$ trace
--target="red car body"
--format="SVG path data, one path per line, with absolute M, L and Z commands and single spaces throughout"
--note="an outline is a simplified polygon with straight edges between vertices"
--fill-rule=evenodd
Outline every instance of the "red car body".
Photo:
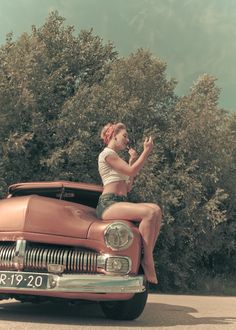
M 117 221 L 104 221 L 96 217 L 95 208 L 103 187 L 97 185 L 62 181 L 56 182 L 41 182 L 21 183 L 10 185 L 8 197 L 0 201 L 0 299 L 14 298 L 23 301 L 44 301 L 56 299 L 63 299 L 76 301 L 82 299 L 99 301 L 104 312 L 107 317 L 117 319 L 135 319 L 143 312 L 147 297 L 147 290 L 145 280 L 140 265 L 142 243 L 138 227 L 134 223 L 117 219 Z

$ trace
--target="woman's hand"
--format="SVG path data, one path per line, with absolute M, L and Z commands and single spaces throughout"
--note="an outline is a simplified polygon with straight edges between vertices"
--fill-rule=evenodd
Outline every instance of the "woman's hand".
M 137 160 L 138 156 L 137 152 L 132 148 L 129 148 L 128 152 L 130 156 L 129 163 L 131 165 Z
M 153 142 L 152 137 L 146 137 L 144 143 L 144 152 L 148 154 L 148 155 L 152 152 L 153 146 Z

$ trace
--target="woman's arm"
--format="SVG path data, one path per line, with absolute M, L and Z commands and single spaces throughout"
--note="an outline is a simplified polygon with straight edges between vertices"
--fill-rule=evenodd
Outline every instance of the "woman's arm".
M 146 138 L 144 142 L 144 147 L 143 151 L 136 161 L 135 159 L 134 164 L 130 165 L 117 155 L 110 155 L 105 158 L 107 162 L 112 168 L 118 172 L 131 177 L 135 177 L 144 165 L 144 164 L 152 150 L 153 146 L 153 142 L 151 136 L 150 138 Z
M 137 160 L 138 156 L 137 152 L 132 148 L 131 147 L 128 151 L 129 155 L 130 155 L 129 162 L 129 166 L 132 166 L 136 160 Z M 127 191 L 130 192 L 132 188 L 135 176 L 134 178 L 134 176 L 130 176 L 127 182 Z

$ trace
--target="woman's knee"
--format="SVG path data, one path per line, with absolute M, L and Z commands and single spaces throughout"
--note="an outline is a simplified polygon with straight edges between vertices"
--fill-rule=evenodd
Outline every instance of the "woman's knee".
M 162 212 L 161 208 L 157 205 L 156 206 L 156 211 L 158 223 L 161 224 L 162 218 Z
M 154 221 L 152 222 L 156 221 L 157 217 L 158 210 L 157 209 L 157 208 L 149 206 L 150 205 L 146 205 L 145 208 L 145 212 L 146 218 L 150 221 Z
M 148 207 L 152 208 L 153 212 L 152 218 L 153 226 L 159 231 L 161 226 L 162 220 L 162 212 L 160 207 L 156 204 L 152 204 Z
M 159 219 L 161 219 L 162 215 L 162 213 L 161 209 L 159 205 L 152 203 L 151 203 L 147 204 L 147 205 L 154 210 L 154 216 Z

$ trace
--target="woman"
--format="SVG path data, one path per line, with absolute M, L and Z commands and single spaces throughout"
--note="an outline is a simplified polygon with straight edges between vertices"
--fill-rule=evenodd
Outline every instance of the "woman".
M 101 133 L 101 137 L 106 145 L 105 149 L 100 153 L 98 161 L 99 172 L 103 182 L 104 187 L 102 195 L 100 196 L 96 211 L 98 217 L 107 220 L 123 219 L 133 221 L 131 220 L 140 221 L 139 230 L 143 239 L 144 257 L 141 263 L 148 282 L 158 284 L 153 257 L 153 250 L 160 230 L 161 220 L 161 210 L 156 204 L 148 203 L 134 203 L 128 202 L 127 195 L 131 188 L 134 178 L 142 168 L 153 148 L 153 142 L 151 137 L 145 139 L 143 147 L 143 151 L 138 158 L 134 149 L 128 147 L 129 140 L 125 125 L 121 123 L 113 124 L 108 123 L 103 129 Z M 121 151 L 127 149 L 130 156 L 129 163 L 120 158 L 117 152 Z

